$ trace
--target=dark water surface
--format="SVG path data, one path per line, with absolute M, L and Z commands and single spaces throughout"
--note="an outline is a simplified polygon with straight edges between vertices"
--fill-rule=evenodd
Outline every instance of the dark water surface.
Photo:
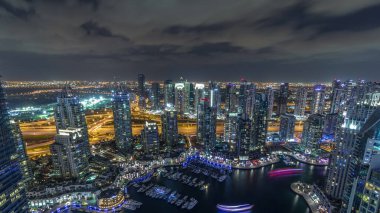
M 182 196 L 187 195 L 195 198 L 200 202 L 191 210 L 184 210 L 161 199 L 156 199 L 145 196 L 145 193 L 139 193 L 131 186 L 129 193 L 132 199 L 142 202 L 143 204 L 140 209 L 133 211 L 138 213 L 145 212 L 163 212 L 167 213 L 184 212 L 195 212 L 200 213 L 211 212 L 219 212 L 216 207 L 217 203 L 226 204 L 238 204 L 249 203 L 254 205 L 251 213 L 263 213 L 292 212 L 301 213 L 310 212 L 304 199 L 291 191 L 290 184 L 298 180 L 308 183 L 315 183 L 320 186 L 322 185 L 326 176 L 327 167 L 319 167 L 298 163 L 297 167 L 304 169 L 303 174 L 293 176 L 271 177 L 267 174 L 270 170 L 287 167 L 282 162 L 274 165 L 259 169 L 253 170 L 234 170 L 232 174 L 222 183 L 200 174 L 197 175 L 189 172 L 192 176 L 204 180 L 208 180 L 209 186 L 206 191 L 202 191 L 195 189 L 180 182 L 161 177 L 157 177 L 153 182 L 165 186 L 182 194 Z

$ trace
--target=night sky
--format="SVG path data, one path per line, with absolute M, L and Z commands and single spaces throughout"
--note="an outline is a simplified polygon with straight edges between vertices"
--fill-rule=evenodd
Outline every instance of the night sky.
M 380 0 L 306 0 L 302 1 L 286 0 L 177 0 L 4 0 L 0 0 L 0 73 L 7 80 L 114 80 L 129 80 L 136 79 L 138 73 L 145 73 L 147 80 L 177 79 L 181 76 L 189 80 L 212 80 L 235 81 L 242 77 L 254 81 L 288 81 L 292 82 L 305 81 L 309 82 L 330 81 L 334 78 L 380 80 Z

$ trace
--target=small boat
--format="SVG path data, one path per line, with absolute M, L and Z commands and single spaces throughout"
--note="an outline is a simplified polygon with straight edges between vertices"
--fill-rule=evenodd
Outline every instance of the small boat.
M 217 208 L 220 210 L 228 212 L 239 212 L 251 210 L 253 207 L 253 205 L 249 204 L 233 205 L 227 205 L 217 204 Z

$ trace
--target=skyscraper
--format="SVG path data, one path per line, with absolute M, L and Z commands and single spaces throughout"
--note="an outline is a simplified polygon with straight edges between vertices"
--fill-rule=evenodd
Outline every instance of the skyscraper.
M 307 95 L 307 89 L 304 87 L 299 87 L 297 90 L 296 97 L 296 101 L 295 99 L 296 104 L 295 106 L 294 115 L 299 116 L 303 116 L 305 115 L 305 111 Z
M 274 97 L 274 92 L 272 87 L 267 87 L 266 90 L 266 94 L 268 101 L 268 113 L 267 118 L 268 120 L 272 118 L 273 111 Z
M 279 130 L 280 140 L 283 141 L 288 141 L 293 139 L 294 137 L 294 132 L 296 119 L 295 116 L 288 114 L 282 114 L 280 120 L 280 132 Z
M 145 75 L 143 74 L 138 74 L 138 88 L 139 104 L 139 108 L 141 109 L 145 109 L 145 100 L 146 96 L 145 83 Z
M 14 139 L 16 150 L 17 157 L 22 173 L 24 182 L 27 187 L 33 177 L 31 168 L 30 167 L 29 160 L 26 151 L 26 147 L 24 142 L 19 124 L 12 120 L 11 121 L 12 133 L 14 137 Z
M 225 108 L 226 116 L 228 116 L 228 113 L 238 112 L 238 96 L 239 92 L 238 92 L 235 84 L 229 83 L 226 87 L 226 93 Z
M 57 134 L 55 138 L 55 143 L 51 145 L 51 149 L 53 165 L 54 169 L 54 174 L 62 178 L 67 179 L 75 179 L 84 177 L 88 170 L 88 155 L 84 148 L 88 145 L 86 141 L 81 128 L 72 128 L 70 127 L 66 129 L 59 129 Z
M 197 106 L 199 105 L 200 101 L 206 97 L 205 86 L 204 84 L 196 83 L 194 89 L 194 111 L 192 112 L 197 113 Z
M 221 112 L 221 96 L 220 89 L 219 85 L 215 82 L 209 82 L 209 86 L 208 90 L 209 92 L 208 96 L 210 100 L 210 105 L 216 107 L 217 112 L 218 116 Z
M 175 108 L 180 115 L 182 116 L 184 113 L 185 106 L 184 87 L 185 87 L 184 83 L 176 83 L 175 86 L 175 105 L 174 103 Z
M 372 158 L 376 155 L 380 154 L 378 149 L 380 145 L 380 93 L 367 93 L 360 104 L 372 109 L 370 114 L 366 120 L 361 126 L 357 126 L 359 132 L 355 136 L 355 140 L 353 146 L 352 154 L 350 157 L 348 167 L 348 173 L 344 187 L 342 203 L 342 210 L 349 212 L 358 210 L 360 203 L 362 194 L 364 190 L 364 186 L 366 179 L 366 175 L 368 172 Z M 365 113 L 366 109 L 359 109 L 358 114 Z M 380 168 L 380 161 L 377 163 L 377 167 Z
M 54 113 L 57 132 L 58 134 L 60 129 L 78 128 L 82 131 L 81 135 L 83 136 L 83 140 L 85 141 L 85 145 L 81 147 L 89 156 L 91 152 L 90 153 L 89 140 L 87 126 L 85 118 L 85 114 L 83 106 L 80 102 L 78 97 L 74 93 L 70 86 L 66 85 L 65 87 L 57 98 L 57 103 L 55 109 L 55 113 Z
M 174 85 L 171 80 L 166 80 L 164 83 L 164 101 L 165 107 L 169 105 L 172 106 L 174 106 L 175 102 L 175 90 Z
M 151 91 L 151 95 L 152 109 L 155 110 L 159 110 L 161 109 L 160 102 L 160 84 L 156 82 L 153 82 L 152 85 Z
M 360 196 L 364 199 L 360 199 L 360 203 L 359 212 L 371 213 L 375 213 L 379 212 L 380 208 L 379 196 L 380 190 L 380 168 L 370 169 L 367 175 L 366 180 L 364 184 L 364 188 L 362 196 Z
M 202 145 L 206 151 L 207 152 L 211 151 L 214 147 L 216 142 L 216 122 L 217 116 L 216 107 L 214 106 L 210 106 L 210 102 L 208 98 L 204 98 L 202 99 L 201 99 L 198 106 L 197 115 L 197 139 L 198 143 Z
M 287 105 L 289 93 L 289 83 L 281 83 L 279 93 L 277 107 L 277 113 L 278 115 L 285 114 L 287 111 Z
M 226 119 L 224 127 L 224 141 L 228 144 L 229 148 L 229 151 L 232 153 L 237 153 L 238 148 L 239 144 L 238 145 L 239 135 L 239 124 L 241 115 L 240 115 L 237 113 L 229 113 Z
M 185 83 L 184 81 L 184 114 L 189 115 L 187 114 L 191 114 L 194 110 L 195 97 L 194 90 L 194 84 L 186 81 Z
M 353 180 L 351 175 L 353 171 L 348 171 L 355 144 L 357 139 L 357 135 L 368 118 L 374 111 L 378 107 L 370 103 L 379 102 L 379 97 L 374 94 L 370 94 L 363 98 L 359 97 L 347 97 L 348 101 L 339 116 L 335 139 L 336 141 L 336 148 L 332 153 L 328 169 L 328 176 L 326 186 L 326 190 L 327 194 L 336 199 L 341 199 L 345 200 L 343 203 L 343 208 L 348 209 L 349 201 L 351 194 L 351 189 Z M 357 104 L 350 104 L 354 100 L 358 100 Z M 343 192 L 345 185 L 347 189 L 343 196 Z M 354 95 L 349 90 L 346 94 Z
M 132 141 L 133 143 L 132 130 L 132 121 L 130 105 L 129 95 L 125 89 L 120 87 L 113 93 L 112 100 L 112 104 L 114 124 L 115 137 L 116 145 L 119 150 L 123 152 L 131 152 L 133 148 Z
M 325 86 L 323 85 L 315 85 L 313 89 L 313 93 L 311 107 L 311 114 L 322 114 L 324 113 L 325 99 Z
M 167 148 L 171 148 L 177 144 L 178 140 L 178 132 L 177 115 L 177 111 L 173 108 L 175 107 L 166 107 L 164 113 L 161 117 L 162 127 L 162 136 L 163 140 L 165 143 Z
M 143 149 L 145 153 L 150 155 L 154 155 L 159 153 L 159 141 L 158 128 L 156 123 L 152 121 L 146 121 L 144 128 L 141 133 L 141 137 L 142 141 Z
M 240 84 L 239 95 L 239 105 L 238 112 L 242 114 L 243 117 L 246 117 L 245 116 L 251 119 L 252 119 L 254 111 L 255 101 L 256 86 L 255 85 L 251 83 L 246 81 L 242 81 Z
M 323 133 L 327 136 L 331 137 L 332 139 L 335 135 L 335 134 L 337 127 L 338 123 L 339 115 L 338 113 L 330 113 L 325 115 L 324 129 Z
M 267 97 L 262 93 L 257 93 L 256 92 L 255 97 L 254 113 L 252 117 L 252 129 L 251 142 L 250 149 L 260 149 L 265 145 L 267 132 L 267 124 L 268 126 L 267 119 L 267 109 L 268 111 Z
M 316 156 L 319 149 L 319 145 L 320 141 L 322 138 L 323 129 L 324 125 L 324 117 L 320 114 L 313 114 L 308 117 L 308 118 L 304 123 L 301 142 L 302 146 L 304 149 L 305 154 L 310 154 Z
M 344 107 L 346 99 L 344 85 L 341 81 L 337 80 L 335 80 L 332 85 L 331 102 L 330 108 L 330 112 L 331 114 L 335 113 L 339 113 L 342 108 Z
M 15 148 L 14 138 L 12 134 L 12 129 L 9 118 L 7 110 L 8 110 L 2 85 L 0 81 L 0 154 L 0 166 L 1 170 L 0 175 L 0 212 L 28 212 L 28 209 L 26 197 L 25 186 L 23 180 L 20 164 L 18 161 L 16 147 Z

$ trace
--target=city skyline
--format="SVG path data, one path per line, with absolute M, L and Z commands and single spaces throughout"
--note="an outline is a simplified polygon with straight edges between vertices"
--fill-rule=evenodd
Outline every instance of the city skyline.
M 17 0 L 13 1 L 1 0 L 0 5 L 2 30 L 0 36 L 1 74 L 8 80 L 93 80 L 134 79 L 139 72 L 154 80 L 177 79 L 182 76 L 192 81 L 204 80 L 251 79 L 257 81 L 299 82 L 326 81 L 333 79 L 370 79 L 379 80 L 376 74 L 380 62 L 377 60 L 380 50 L 378 35 L 380 24 L 380 4 L 376 1 L 302 1 L 293 0 L 284 2 L 262 1 L 257 2 L 247 1 L 230 2 L 202 1 L 202 8 L 197 1 L 182 3 L 173 0 L 160 3 L 153 1 L 125 1 L 121 3 L 116 1 L 88 0 L 54 1 L 49 2 Z

